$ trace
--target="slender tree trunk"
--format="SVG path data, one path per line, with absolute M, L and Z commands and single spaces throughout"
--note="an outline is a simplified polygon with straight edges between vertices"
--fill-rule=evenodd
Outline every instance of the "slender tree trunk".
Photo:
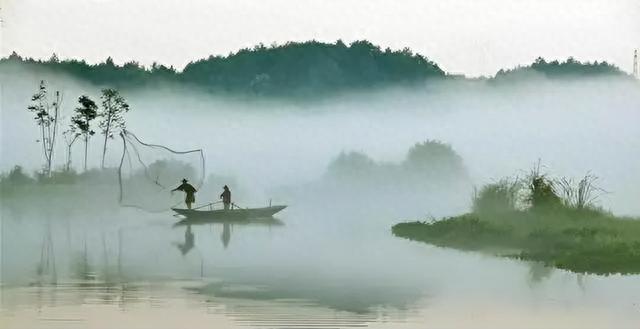
M 51 157 L 50 153 L 51 147 L 51 121 L 47 120 L 46 135 L 46 142 L 45 144 L 46 148 L 45 152 L 47 176 L 50 176 L 50 161 Z M 47 108 L 47 116 L 49 119 L 49 111 Z
M 107 120 L 107 124 L 106 128 L 105 133 L 103 148 L 102 159 L 101 168 L 104 169 L 104 165 L 106 152 L 107 148 L 107 142 L 110 130 L 110 115 L 109 115 Z
M 67 158 L 66 160 L 65 171 L 69 172 L 68 171 L 70 170 L 71 160 L 71 150 L 72 144 L 68 144 L 67 147 Z
M 111 122 L 112 115 L 111 102 L 110 98 L 107 102 L 107 107 L 106 109 L 107 113 L 107 117 L 105 131 L 102 159 L 101 168 L 104 169 L 104 165 L 106 152 L 107 148 L 107 140 L 109 135 Z
M 70 170 L 72 154 L 71 152 L 72 150 L 72 146 L 75 142 L 77 139 L 79 135 L 75 135 L 73 139 L 67 145 L 67 154 L 66 171 L 68 171 Z
M 104 167 L 106 151 L 107 138 L 105 137 L 103 146 L 103 150 L 101 164 L 101 168 L 104 169 Z
M 48 166 L 49 176 L 51 176 L 51 170 L 55 144 L 57 130 L 58 122 L 58 116 L 60 100 L 60 96 L 59 92 L 56 92 L 56 104 L 54 108 L 54 113 L 53 130 L 52 137 L 50 142 L 50 146 L 48 162 Z
M 45 157 L 45 168 L 44 166 L 45 174 L 47 174 L 48 176 L 47 167 L 48 160 L 47 151 L 46 138 L 45 133 L 44 120 L 41 120 L 41 140 L 43 148 L 43 154 Z
M 87 169 L 87 161 L 88 143 L 88 135 L 85 135 L 85 141 L 84 164 L 84 170 L 86 173 Z
M 51 137 L 52 139 L 51 126 L 50 107 L 45 99 L 44 107 L 46 110 L 46 135 L 44 144 L 45 146 L 46 171 L 47 177 L 50 177 L 51 165 Z

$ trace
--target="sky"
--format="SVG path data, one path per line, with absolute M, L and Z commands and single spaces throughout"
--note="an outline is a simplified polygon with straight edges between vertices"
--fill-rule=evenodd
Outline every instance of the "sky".
M 553 59 L 563 59 L 571 56 L 580 60 L 605 60 L 628 72 L 632 71 L 633 49 L 640 48 L 640 0 L 421 0 L 215 0 L 0 0 L 1 15 L 0 56 L 7 56 L 14 51 L 28 57 L 49 58 L 53 52 L 61 58 L 84 59 L 92 63 L 102 61 L 110 55 L 117 64 L 134 60 L 146 65 L 156 62 L 182 69 L 190 61 L 214 55 L 223 55 L 261 43 L 266 45 L 313 39 L 330 42 L 340 39 L 346 42 L 366 39 L 385 48 L 400 49 L 408 47 L 434 61 L 448 72 L 473 76 L 494 74 L 498 70 L 532 62 L 538 56 Z

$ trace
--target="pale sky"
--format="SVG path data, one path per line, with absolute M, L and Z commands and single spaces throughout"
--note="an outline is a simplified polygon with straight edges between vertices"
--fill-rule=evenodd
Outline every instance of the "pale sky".
M 146 65 L 155 61 L 181 68 L 190 61 L 213 55 L 225 54 L 260 43 L 269 44 L 313 39 L 332 42 L 340 38 L 346 42 L 365 38 L 380 46 L 396 49 L 407 47 L 433 60 L 448 72 L 472 75 L 492 75 L 499 69 L 529 63 L 539 56 L 551 59 L 563 59 L 571 55 L 580 60 L 606 60 L 628 72 L 632 71 L 633 49 L 640 48 L 640 0 L 320 0 L 20 0 L 0 0 L 2 20 L 0 55 L 7 56 L 13 51 L 28 56 L 47 59 L 54 52 L 61 58 L 81 58 L 91 62 L 101 61 L 110 55 L 118 64 L 132 59 Z

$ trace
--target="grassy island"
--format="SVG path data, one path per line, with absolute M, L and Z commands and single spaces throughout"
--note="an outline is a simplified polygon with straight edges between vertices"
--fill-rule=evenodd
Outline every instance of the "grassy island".
M 444 247 L 485 252 L 519 259 L 544 262 L 546 265 L 581 273 L 608 274 L 640 274 L 640 220 L 633 218 L 617 217 L 593 204 L 602 190 L 594 186 L 595 176 L 588 175 L 576 182 L 566 179 L 553 179 L 535 169 L 524 179 L 504 179 L 496 183 L 484 186 L 475 194 L 471 213 L 429 222 L 409 222 L 397 224 L 391 229 L 394 235 L 400 237 Z

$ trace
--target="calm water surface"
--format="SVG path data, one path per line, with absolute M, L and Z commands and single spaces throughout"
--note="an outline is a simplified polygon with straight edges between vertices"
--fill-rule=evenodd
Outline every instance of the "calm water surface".
M 0 298 L 0 327 L 5 328 L 209 328 L 428 328 L 637 328 L 640 323 L 640 276 L 602 276 L 582 275 L 546 268 L 541 265 L 434 247 L 393 237 L 389 227 L 398 217 L 349 205 L 331 207 L 317 206 L 292 206 L 280 214 L 277 220 L 243 225 L 215 223 L 188 226 L 178 225 L 170 213 L 150 214 L 133 208 L 88 215 L 73 210 L 62 214 L 34 209 L 2 208 L 2 282 Z

